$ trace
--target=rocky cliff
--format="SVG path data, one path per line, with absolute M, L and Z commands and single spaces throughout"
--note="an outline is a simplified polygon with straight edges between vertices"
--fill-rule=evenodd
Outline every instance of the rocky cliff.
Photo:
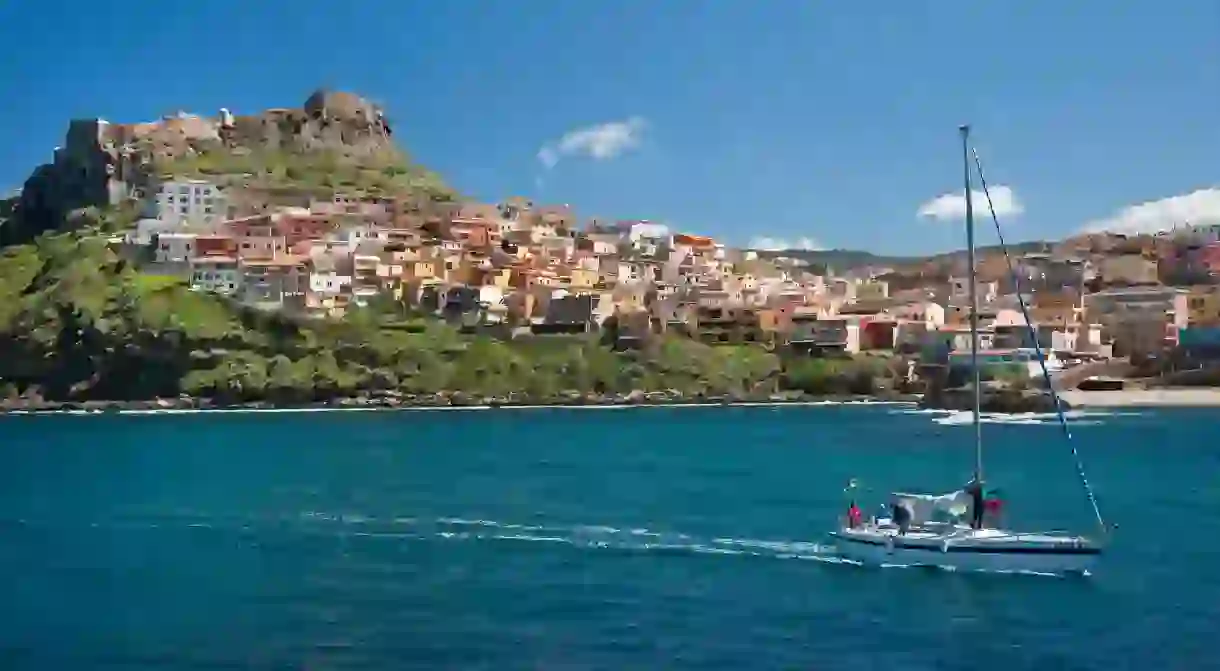
M 73 211 L 89 207 L 112 208 L 136 199 L 157 179 L 177 176 L 212 178 L 226 186 L 257 191 L 272 188 L 289 191 L 299 184 L 305 188 L 383 191 L 394 195 L 419 188 L 441 198 L 449 192 L 435 176 L 409 164 L 392 139 L 392 128 L 381 108 L 351 93 L 316 91 L 298 108 L 272 109 L 251 115 L 235 115 L 223 108 L 213 117 L 179 113 L 149 123 L 117 124 L 99 119 L 70 121 L 63 146 L 56 148 L 52 162 L 39 166 L 25 182 L 10 221 L 0 227 L 0 245 L 25 241 L 44 231 L 60 227 Z

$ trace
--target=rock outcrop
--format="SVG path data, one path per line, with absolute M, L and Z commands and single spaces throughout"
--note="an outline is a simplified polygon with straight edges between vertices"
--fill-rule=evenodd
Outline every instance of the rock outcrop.
M 1044 390 L 1023 390 L 996 388 L 984 389 L 980 399 L 980 411 L 986 413 L 1005 414 L 1050 413 L 1055 411 L 1056 396 Z M 973 409 L 973 393 L 968 389 L 946 389 L 934 394 L 925 394 L 919 404 L 919 408 L 965 411 Z M 1064 411 L 1070 409 L 1069 405 L 1061 399 L 1057 400 Z
M 138 197 L 168 163 L 210 152 L 254 153 L 271 151 L 289 154 L 329 153 L 337 159 L 364 162 L 400 160 L 401 156 L 391 139 L 392 130 L 381 108 L 351 93 L 316 91 L 299 108 L 267 110 L 256 115 L 236 116 L 223 108 L 213 118 L 180 112 L 149 123 L 116 124 L 100 119 L 70 121 L 64 144 L 55 149 L 53 161 L 38 167 L 24 183 L 11 220 L 0 228 L 0 245 L 26 240 L 44 231 L 59 227 L 74 209 L 113 206 Z

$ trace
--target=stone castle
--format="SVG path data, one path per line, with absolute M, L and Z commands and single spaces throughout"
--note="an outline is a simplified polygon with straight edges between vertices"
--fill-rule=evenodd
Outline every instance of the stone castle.
M 64 144 L 56 148 L 52 162 L 37 167 L 25 183 L 15 206 L 21 231 L 7 229 L 4 242 L 58 226 L 71 211 L 90 206 L 117 205 L 137 195 L 157 177 L 157 165 L 213 149 L 236 151 L 280 150 L 293 153 L 326 151 L 357 160 L 397 151 L 391 139 L 392 130 L 381 108 L 354 94 L 319 90 L 310 95 L 301 108 L 270 109 L 254 115 L 235 115 L 223 108 L 212 118 L 180 112 L 148 123 L 116 124 L 100 119 L 70 121 Z

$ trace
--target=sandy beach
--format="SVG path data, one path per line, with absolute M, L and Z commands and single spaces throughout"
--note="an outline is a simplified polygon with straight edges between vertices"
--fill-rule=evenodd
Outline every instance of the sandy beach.
M 1220 388 L 1165 388 L 1163 389 L 1133 389 L 1114 391 L 1090 391 L 1070 390 L 1060 392 L 1060 397 L 1074 408 L 1095 407 L 1220 407 Z

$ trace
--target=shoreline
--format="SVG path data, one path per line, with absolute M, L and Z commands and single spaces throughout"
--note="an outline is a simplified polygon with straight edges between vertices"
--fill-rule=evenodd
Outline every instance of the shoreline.
M 836 395 L 785 395 L 742 397 L 676 397 L 660 395 L 638 395 L 576 396 L 548 399 L 487 398 L 456 393 L 414 396 L 358 396 L 311 402 L 281 402 L 271 401 L 225 402 L 212 399 L 187 397 L 130 401 L 71 401 L 59 402 L 18 400 L 0 401 L 0 415 L 91 414 L 158 414 L 209 412 L 301 412 L 339 410 L 384 411 L 401 410 L 593 409 L 705 407 L 759 407 L 853 405 L 917 405 L 923 396 L 919 394 Z M 1104 391 L 1067 390 L 1057 393 L 1072 409 L 1107 408 L 1163 408 L 1220 407 L 1220 388 L 1162 388 Z M 939 408 L 950 413 L 952 408 Z
M 795 406 L 807 406 L 853 404 L 915 404 L 920 396 L 909 394 L 881 395 L 717 398 L 713 397 L 693 398 L 589 397 L 540 400 L 467 397 L 387 398 L 353 397 L 306 403 L 289 403 L 266 401 L 238 402 L 216 402 L 210 399 L 183 398 L 134 401 L 30 402 L 0 402 L 0 415 L 87 414 L 134 414 L 216 412 L 299 412 L 337 410 L 387 411 L 398 410 L 456 410 L 620 408 Z

